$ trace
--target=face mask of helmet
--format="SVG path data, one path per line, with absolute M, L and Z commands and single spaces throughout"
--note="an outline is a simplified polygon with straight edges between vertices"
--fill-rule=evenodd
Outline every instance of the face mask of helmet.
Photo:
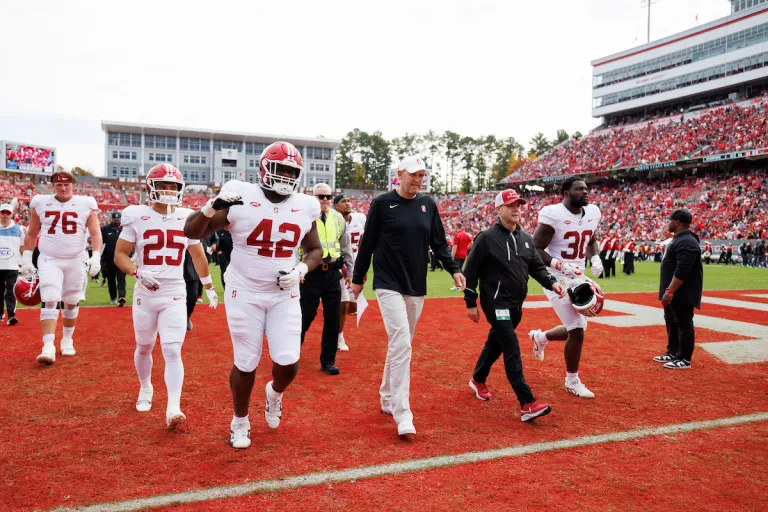
M 292 166 L 288 165 L 284 162 L 280 162 L 265 160 L 264 163 L 267 167 L 262 184 L 264 188 L 275 192 L 282 195 L 289 195 L 297 191 L 299 186 L 299 179 L 301 170 Z M 281 175 L 277 173 L 278 169 L 282 164 L 283 170 L 286 168 L 295 173 L 293 177 Z
M 575 310 L 586 317 L 592 317 L 596 316 L 602 311 L 604 303 L 604 298 L 598 287 L 593 283 L 583 278 L 572 280 L 568 285 L 567 290 L 571 303 Z
M 183 189 L 181 185 L 175 182 L 170 182 L 162 180 L 151 180 L 150 192 L 149 197 L 150 201 L 171 206 L 181 206 L 182 200 Z M 156 188 L 156 183 L 172 183 L 176 188 L 176 190 L 167 190 L 163 189 L 161 190 Z

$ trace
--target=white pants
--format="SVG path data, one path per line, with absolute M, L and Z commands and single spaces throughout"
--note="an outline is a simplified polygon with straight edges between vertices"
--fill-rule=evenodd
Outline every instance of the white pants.
M 140 345 L 151 345 L 155 343 L 159 333 L 161 345 L 169 343 L 183 343 L 185 339 L 187 322 L 186 307 L 186 285 L 183 280 L 179 285 L 174 286 L 169 283 L 156 292 L 146 291 L 138 282 L 134 288 L 132 312 L 136 343 Z
M 566 330 L 569 331 L 576 329 L 582 329 L 586 331 L 587 325 L 587 318 L 574 309 L 568 295 L 561 299 L 555 292 L 544 289 L 544 295 L 548 298 L 556 313 Z M 561 282 L 561 284 L 566 285 Z
M 80 299 L 83 289 L 87 264 L 87 253 L 84 252 L 72 258 L 58 258 L 40 255 L 38 261 L 41 298 L 42 302 L 56 302 L 63 301 L 67 304 L 76 305 Z
M 422 311 L 424 300 L 424 296 L 408 296 L 389 290 L 377 289 L 375 293 L 388 337 L 388 347 L 380 392 L 381 406 L 391 408 L 395 422 L 399 425 L 403 423 L 413 423 L 413 417 L 409 403 L 410 381 L 410 367 L 412 351 L 412 341 L 415 329 Z
M 242 372 L 252 372 L 257 368 L 262 354 L 263 337 L 266 333 L 271 360 L 284 367 L 295 363 L 300 359 L 302 317 L 298 293 L 294 291 L 255 292 L 235 289 L 230 285 L 226 291 L 224 299 L 228 324 L 233 346 L 234 364 Z

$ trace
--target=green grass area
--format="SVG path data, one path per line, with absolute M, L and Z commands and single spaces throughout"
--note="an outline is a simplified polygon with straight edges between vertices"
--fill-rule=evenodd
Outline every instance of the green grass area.
M 757 269 L 738 266 L 704 265 L 704 284 L 706 290 L 759 289 L 768 289 L 768 269 Z M 596 280 L 605 292 L 628 292 L 657 291 L 659 283 L 659 264 L 652 262 L 639 262 L 635 264 L 636 273 L 631 276 L 626 276 L 621 273 L 619 265 L 617 278 Z M 428 272 L 428 297 L 462 297 L 462 293 L 449 290 L 453 286 L 452 278 L 447 272 L 439 270 L 434 272 Z M 109 305 L 109 295 L 106 285 L 102 288 L 99 283 L 89 282 L 84 306 Z M 214 284 L 221 298 L 222 292 L 219 267 L 211 264 L 210 269 Z M 128 305 L 132 304 L 132 294 L 135 280 L 129 275 L 126 279 Z M 365 298 L 376 299 L 372 288 L 372 270 L 365 288 Z M 529 295 L 541 294 L 541 288 L 535 281 L 529 280 Z M 592 277 L 588 269 L 587 276 Z M 207 304 L 207 299 L 204 293 L 204 300 Z

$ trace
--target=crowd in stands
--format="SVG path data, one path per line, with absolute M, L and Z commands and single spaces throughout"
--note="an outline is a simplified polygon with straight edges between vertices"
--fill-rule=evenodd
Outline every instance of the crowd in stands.
M 686 119 L 682 116 L 666 124 L 650 124 L 643 128 L 630 130 L 623 128 L 604 130 L 581 139 L 570 140 L 556 147 L 538 159 L 527 163 L 516 173 L 510 177 L 510 181 L 528 180 L 545 177 L 594 172 L 640 165 L 660 163 L 744 150 L 768 147 L 768 128 L 766 120 L 768 106 L 764 103 L 747 106 L 730 106 L 708 111 L 702 115 Z
M 98 204 L 112 204 L 114 205 L 123 204 L 123 201 L 120 189 L 111 184 L 100 183 L 96 184 L 78 182 L 75 186 L 75 194 L 91 196 L 95 198 Z

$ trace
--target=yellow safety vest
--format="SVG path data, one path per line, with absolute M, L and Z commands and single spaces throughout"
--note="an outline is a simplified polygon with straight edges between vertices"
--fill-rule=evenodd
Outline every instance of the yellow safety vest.
M 341 226 L 339 222 L 340 215 L 335 214 L 331 209 L 327 213 L 325 224 L 320 217 L 316 222 L 317 230 L 323 251 L 323 259 L 329 258 L 337 259 L 341 256 L 340 247 Z

